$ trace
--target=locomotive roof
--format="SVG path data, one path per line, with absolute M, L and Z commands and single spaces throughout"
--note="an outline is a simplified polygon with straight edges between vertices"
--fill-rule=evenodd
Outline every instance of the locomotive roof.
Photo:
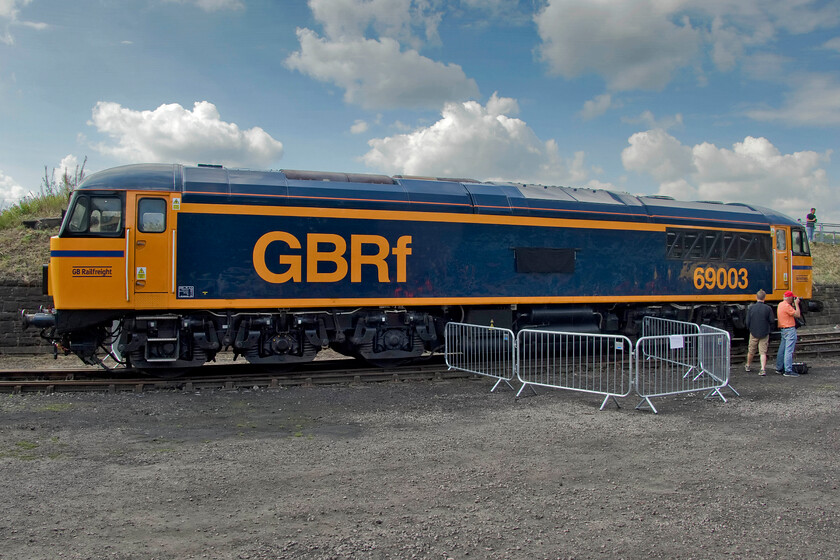
M 680 223 L 685 225 L 724 222 L 750 227 L 765 226 L 769 223 L 799 225 L 793 219 L 774 210 L 754 205 L 708 201 L 680 201 L 660 196 L 638 196 L 608 190 L 500 182 L 479 182 L 471 179 L 336 173 L 291 170 L 273 171 L 256 171 L 226 168 L 214 165 L 185 166 L 177 164 L 134 164 L 109 169 L 92 174 L 78 186 L 78 190 L 138 190 L 183 192 L 184 201 L 270 205 L 300 204 L 304 205 L 348 207 L 363 204 L 366 208 L 393 209 L 395 205 L 409 204 L 412 210 L 634 221 Z

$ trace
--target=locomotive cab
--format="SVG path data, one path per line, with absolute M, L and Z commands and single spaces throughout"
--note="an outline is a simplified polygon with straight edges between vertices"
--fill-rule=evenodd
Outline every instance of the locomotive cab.
M 781 300 L 784 293 L 789 290 L 793 292 L 804 301 L 812 299 L 812 261 L 809 244 L 804 229 L 800 227 L 779 225 L 771 226 L 774 245 L 773 258 L 774 269 L 773 280 L 773 299 Z
M 125 193 L 112 191 L 85 192 L 77 190 L 72 197 L 58 236 L 52 237 L 50 241 L 49 292 L 54 298 L 55 307 L 60 310 L 76 310 L 89 314 L 96 314 L 98 310 L 125 307 L 126 298 L 124 289 L 126 272 L 125 261 L 126 248 Z M 82 315 L 74 314 L 74 326 L 86 326 Z M 91 315 L 91 323 L 101 319 Z M 57 314 L 57 324 L 63 317 Z
M 164 309 L 168 306 L 167 296 L 174 291 L 173 273 L 174 213 L 180 205 L 179 192 L 90 190 L 81 188 L 72 195 L 59 235 L 50 239 L 50 262 L 45 280 L 48 293 L 53 296 L 56 311 L 54 318 L 55 327 L 62 340 L 60 346 L 79 355 L 85 362 L 96 363 L 95 354 L 110 336 L 104 326 L 125 317 L 127 310 Z M 158 344 L 147 342 L 143 358 L 168 362 L 179 360 L 177 338 L 171 334 L 177 330 L 177 320 L 169 317 L 158 319 L 159 323 L 169 324 L 169 335 L 162 337 Z
M 174 291 L 172 273 L 172 241 L 175 235 L 174 218 L 169 208 L 179 206 L 179 198 L 169 193 L 137 193 L 131 192 L 77 191 L 71 199 L 68 211 L 58 236 L 51 239 L 51 258 L 49 277 L 49 292 L 54 298 L 56 308 L 60 310 L 124 309 L 153 308 L 163 305 L 165 300 L 151 294 L 164 294 Z

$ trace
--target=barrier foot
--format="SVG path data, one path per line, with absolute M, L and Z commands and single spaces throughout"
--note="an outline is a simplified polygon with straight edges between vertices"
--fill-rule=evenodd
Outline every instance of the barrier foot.
M 490 392 L 494 392 L 503 381 L 511 390 L 514 390 L 514 388 L 508 380 L 503 378 L 498 378 L 496 383 L 494 385 Z
M 741 396 L 739 392 L 733 387 L 730 385 L 728 384 L 724 387 L 730 389 L 735 395 L 736 396 L 740 397 Z
M 705 399 L 709 399 L 716 395 L 724 402 L 728 402 L 724 395 L 723 394 L 720 390 L 720 388 L 716 388 L 711 391 L 705 396 Z
M 525 388 L 526 386 L 530 387 L 534 394 L 534 395 L 538 395 L 538 394 L 535 389 L 531 384 L 523 382 L 522 386 L 521 387 L 517 393 L 515 398 L 519 398 L 521 393 Z
M 643 410 L 642 406 L 645 402 L 654 414 L 659 414 L 657 410 L 654 406 L 652 402 L 649 397 L 644 397 L 642 401 L 634 408 L 637 410 Z
M 603 410 L 607 404 L 610 399 L 614 402 L 617 408 L 621 408 L 617 400 L 614 395 L 606 395 L 606 396 L 599 410 Z

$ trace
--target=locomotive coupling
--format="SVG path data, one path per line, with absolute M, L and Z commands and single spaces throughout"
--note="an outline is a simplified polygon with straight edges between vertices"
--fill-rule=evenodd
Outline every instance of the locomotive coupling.
M 50 312 L 45 312 L 43 308 L 36 313 L 27 313 L 26 310 L 21 310 L 20 313 L 22 325 L 24 329 L 28 328 L 29 326 L 33 326 L 37 328 L 49 328 L 55 326 L 55 315 Z

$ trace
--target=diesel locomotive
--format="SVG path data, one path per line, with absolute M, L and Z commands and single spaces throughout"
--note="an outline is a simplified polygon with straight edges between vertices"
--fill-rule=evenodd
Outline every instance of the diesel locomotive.
M 812 263 L 804 228 L 794 220 L 771 209 L 740 203 L 684 202 L 661 196 L 638 196 L 604 190 L 457 179 L 298 171 L 251 171 L 208 165 L 139 164 L 114 168 L 89 175 L 72 194 L 59 234 L 50 240 L 50 263 L 44 267 L 44 291 L 53 297 L 54 309 L 24 314 L 24 323 L 41 327 L 58 349 L 94 365 L 106 354 L 146 371 L 200 366 L 224 349 L 257 364 L 283 364 L 310 361 L 323 347 L 379 364 L 418 358 L 442 347 L 446 322 L 455 321 L 517 329 L 529 327 L 635 335 L 644 315 L 715 325 L 742 334 L 746 308 L 761 288 L 772 303 L 790 289 L 807 301 L 812 295 Z

